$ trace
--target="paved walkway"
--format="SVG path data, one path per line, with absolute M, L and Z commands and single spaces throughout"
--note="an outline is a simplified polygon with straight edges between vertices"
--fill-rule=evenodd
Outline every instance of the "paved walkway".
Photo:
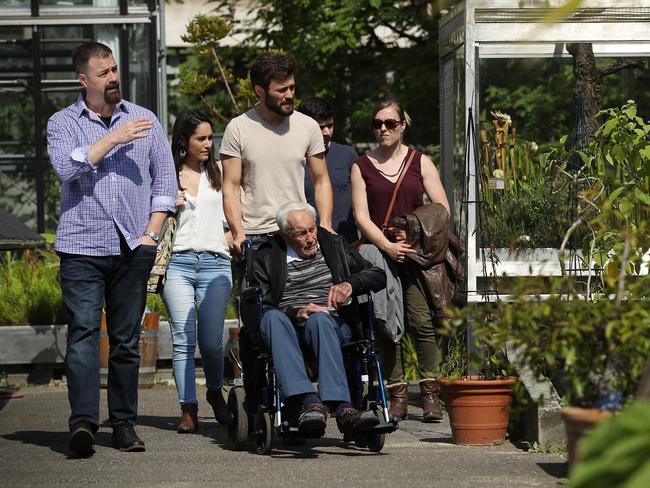
M 140 412 L 138 432 L 146 443 L 147 451 L 143 453 L 122 453 L 110 447 L 111 429 L 102 425 L 97 435 L 96 455 L 88 459 L 73 459 L 67 447 L 68 435 L 66 431 L 68 408 L 65 386 L 37 386 L 23 389 L 24 399 L 0 399 L 0 486 L 5 487 L 83 487 L 94 486 L 139 487 L 161 486 L 172 487 L 252 487 L 285 486 L 325 487 L 390 486 L 394 488 L 415 487 L 557 487 L 567 473 L 563 456 L 525 452 L 508 443 L 489 447 L 465 447 L 452 444 L 448 423 L 424 424 L 413 418 L 401 422 L 399 430 L 387 437 L 384 449 L 379 455 L 342 442 L 334 421 L 330 419 L 326 436 L 300 447 L 278 446 L 269 457 L 249 452 L 235 452 L 225 449 L 226 430 L 209 417 L 204 401 L 200 406 L 201 432 L 193 435 L 178 435 L 175 431 L 179 410 L 174 389 L 163 385 L 140 391 Z M 105 391 L 102 395 L 102 415 L 106 416 Z M 204 389 L 199 388 L 200 399 L 204 398 Z

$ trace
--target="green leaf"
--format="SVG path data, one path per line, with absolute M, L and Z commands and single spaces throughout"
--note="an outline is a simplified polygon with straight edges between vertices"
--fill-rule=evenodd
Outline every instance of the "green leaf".
M 636 471 L 630 478 L 626 483 L 625 488 L 647 488 L 650 484 L 650 462 L 646 461 L 642 468 Z
M 378 9 L 381 5 L 381 0 L 370 0 L 369 2 L 372 7 L 376 9 Z
M 642 191 L 637 187 L 634 190 L 634 195 L 642 202 L 646 205 L 650 205 L 650 195 L 647 194 Z
M 619 203 L 618 208 L 621 213 L 625 217 L 629 217 L 634 209 L 634 204 L 629 198 L 625 197 L 623 197 Z
M 578 151 L 578 153 L 583 163 L 584 164 L 588 166 L 592 159 L 592 156 L 582 151 Z
M 623 111 L 627 116 L 630 120 L 634 120 L 636 116 L 637 112 L 637 108 L 636 105 L 629 105 L 623 109 Z
M 650 145 L 646 145 L 645 147 L 639 150 L 639 154 L 646 159 L 650 159 Z
M 608 197 L 606 201 L 607 204 L 610 204 L 616 200 L 622 192 L 626 190 L 626 186 L 620 186 L 611 193 Z
M 611 118 L 604 124 L 603 131 L 604 135 L 609 135 L 616 126 L 618 121 L 617 122 L 616 118 Z

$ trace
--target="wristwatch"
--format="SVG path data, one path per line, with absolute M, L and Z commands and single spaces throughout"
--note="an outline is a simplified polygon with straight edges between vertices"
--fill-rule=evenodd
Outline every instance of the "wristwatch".
M 158 243 L 160 237 L 158 233 L 152 231 L 146 232 L 142 235 L 150 237 L 155 243 Z

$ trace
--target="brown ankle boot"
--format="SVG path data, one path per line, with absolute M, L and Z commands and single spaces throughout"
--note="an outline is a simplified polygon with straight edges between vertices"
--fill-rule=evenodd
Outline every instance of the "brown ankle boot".
M 207 390 L 206 397 L 207 402 L 211 405 L 213 410 L 216 421 L 221 425 L 225 425 L 227 421 L 227 405 L 224 399 L 221 389 L 217 390 Z
M 406 384 L 398 384 L 388 388 L 389 398 L 390 398 L 389 413 L 390 417 L 396 417 L 401 420 L 406 418 L 408 406 L 408 390 Z
M 422 422 L 439 422 L 442 420 L 443 416 L 439 401 L 440 385 L 436 380 L 424 380 L 419 383 L 420 386 L 423 414 Z
M 198 419 L 197 415 L 198 409 L 198 405 L 193 403 L 185 403 L 181 405 L 182 413 L 181 420 L 177 428 L 177 433 L 195 433 L 198 429 Z

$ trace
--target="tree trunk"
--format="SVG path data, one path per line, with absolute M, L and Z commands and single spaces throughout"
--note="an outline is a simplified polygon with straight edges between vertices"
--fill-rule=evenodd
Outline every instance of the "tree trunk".
M 602 73 L 596 66 L 596 62 L 591 43 L 573 43 L 566 46 L 568 52 L 572 55 L 577 88 L 582 90 L 586 117 L 587 137 L 591 138 L 600 125 L 597 115 L 600 110 L 602 95 Z
M 577 88 L 582 90 L 586 120 L 587 136 L 590 140 L 600 125 L 597 115 L 601 108 L 602 94 L 602 82 L 604 77 L 630 68 L 647 68 L 647 64 L 643 59 L 627 58 L 599 70 L 596 65 L 596 60 L 591 43 L 568 43 L 565 48 L 572 55 Z

